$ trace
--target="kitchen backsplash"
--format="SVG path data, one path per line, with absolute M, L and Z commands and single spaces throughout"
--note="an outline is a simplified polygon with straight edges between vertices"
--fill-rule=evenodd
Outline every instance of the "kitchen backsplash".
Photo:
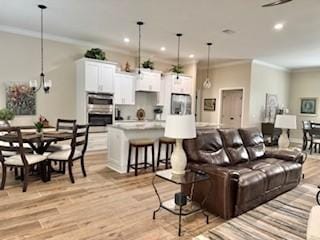
M 131 120 L 133 120 L 137 119 L 136 114 L 137 110 L 141 108 L 145 110 L 146 115 L 145 119 L 154 119 L 154 115 L 153 110 L 157 103 L 157 95 L 156 93 L 146 92 L 136 92 L 136 94 L 135 105 L 116 105 L 116 106 L 121 112 L 121 118 L 122 116 L 124 120 L 127 120 L 129 116 Z

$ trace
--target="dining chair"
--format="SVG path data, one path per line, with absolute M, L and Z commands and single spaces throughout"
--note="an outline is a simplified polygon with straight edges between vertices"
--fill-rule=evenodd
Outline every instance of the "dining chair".
M 310 153 L 311 155 L 313 151 L 313 149 L 316 153 L 318 149 L 318 153 L 320 150 L 320 123 L 311 123 L 311 128 L 309 132 L 310 132 L 311 139 L 310 148 Z
M 311 127 L 311 121 L 303 120 L 302 122 L 303 138 L 303 144 L 302 149 L 305 150 L 307 149 L 309 141 L 311 144 L 311 137 L 310 133 Z
M 23 189 L 22 187 L 23 192 L 26 192 L 28 185 L 29 172 L 30 168 L 36 165 L 41 164 L 46 164 L 46 160 L 47 160 L 46 156 L 30 153 L 26 152 L 25 147 L 24 149 L 23 143 L 22 136 L 20 128 L 10 127 L 6 128 L 0 128 L 0 141 L 8 144 L 0 144 L 0 160 L 2 167 L 2 178 L 0 187 L 0 191 L 4 189 L 6 181 L 7 167 L 10 168 L 20 169 L 23 174 L 22 179 L 23 177 Z
M 54 152 L 48 155 L 49 165 L 51 161 L 56 161 L 69 164 L 68 165 L 68 169 L 70 180 L 73 184 L 75 182 L 72 170 L 73 164 L 74 166 L 74 161 L 79 160 L 80 160 L 81 167 L 82 171 L 84 177 L 86 177 L 86 172 L 84 164 L 84 158 L 87 148 L 88 139 L 89 125 L 76 125 L 74 128 L 73 133 L 73 137 L 71 141 L 70 149 L 68 150 L 63 150 Z
M 66 119 L 57 119 L 56 127 L 56 131 L 62 131 L 70 133 L 72 133 L 76 124 L 76 120 Z M 51 144 L 47 150 L 47 152 L 52 152 L 64 150 L 70 150 L 70 144 L 62 144 L 54 143 L 56 144 Z

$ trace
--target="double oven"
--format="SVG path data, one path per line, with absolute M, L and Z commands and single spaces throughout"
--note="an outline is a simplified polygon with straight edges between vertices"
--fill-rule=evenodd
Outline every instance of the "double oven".
M 93 93 L 88 93 L 87 100 L 87 116 L 88 122 L 90 126 L 90 130 L 93 132 L 102 132 L 106 131 L 108 125 L 113 123 L 113 95 L 111 94 Z

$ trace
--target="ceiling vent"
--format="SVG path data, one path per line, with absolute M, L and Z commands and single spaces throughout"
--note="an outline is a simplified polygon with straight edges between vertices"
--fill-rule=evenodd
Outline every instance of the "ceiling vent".
M 278 0 L 267 4 L 262 5 L 262 7 L 271 7 L 280 5 L 288 3 L 294 0 Z
M 224 33 L 229 35 L 237 33 L 233 30 L 230 29 L 226 29 L 222 31 Z

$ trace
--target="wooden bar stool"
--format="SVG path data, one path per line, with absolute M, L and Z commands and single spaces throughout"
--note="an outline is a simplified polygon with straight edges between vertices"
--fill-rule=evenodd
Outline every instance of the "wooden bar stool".
M 148 167 L 152 167 L 152 171 L 155 172 L 154 155 L 154 141 L 151 139 L 131 139 L 133 140 L 129 140 L 129 150 L 127 168 L 127 173 L 129 173 L 130 169 L 131 168 L 135 170 L 135 176 L 139 175 L 138 174 L 138 169 L 147 169 Z M 139 148 L 144 148 L 144 161 L 143 163 L 139 163 L 139 158 L 138 156 Z M 151 147 L 152 153 L 152 164 L 148 163 L 147 159 L 148 147 Z M 135 163 L 131 165 L 131 156 L 132 148 L 135 147 Z M 140 168 L 139 165 L 144 165 Z
M 170 164 L 169 161 L 171 157 L 171 155 L 173 151 L 174 146 L 176 142 L 175 139 L 165 137 L 161 137 L 160 139 L 159 137 L 158 157 L 157 162 L 157 167 L 159 167 L 160 163 L 164 163 L 165 164 L 165 168 L 168 169 Z M 164 145 L 166 146 L 166 154 L 165 159 L 160 159 L 161 155 L 161 146 Z M 170 158 L 169 155 L 169 147 L 171 147 Z

